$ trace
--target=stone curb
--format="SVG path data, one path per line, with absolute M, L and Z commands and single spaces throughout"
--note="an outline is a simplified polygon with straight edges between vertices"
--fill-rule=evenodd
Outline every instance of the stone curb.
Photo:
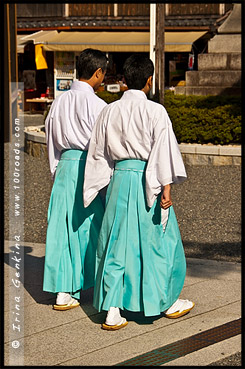
M 38 143 L 46 144 L 46 140 L 45 131 L 43 130 L 45 126 L 43 125 L 38 125 L 36 126 L 32 126 L 26 127 L 24 128 L 25 140 L 32 141 Z M 33 128 L 33 129 L 29 131 L 30 127 Z
M 241 165 L 241 145 L 227 145 L 197 144 L 192 144 L 181 143 L 179 146 L 185 164 L 190 165 Z M 29 131 L 27 126 L 24 131 L 25 133 L 25 150 L 28 154 L 36 157 L 43 156 L 43 155 L 47 156 L 45 131 Z M 42 129 L 45 125 L 35 126 L 38 130 Z
M 197 144 L 190 144 L 181 143 L 179 146 L 181 153 L 196 154 L 212 155 L 233 156 L 241 156 L 241 146 L 239 145 L 224 145 L 226 146 L 218 145 L 213 145 L 207 144 L 209 145 Z
M 224 145 L 226 146 L 208 144 L 204 145 L 200 144 L 188 144 L 181 143 L 179 146 L 185 164 L 190 165 L 212 165 L 216 166 L 227 165 L 241 165 L 241 145 Z
M 26 140 L 31 141 L 38 143 L 46 144 L 46 140 L 45 133 L 43 132 L 25 132 L 25 136 Z

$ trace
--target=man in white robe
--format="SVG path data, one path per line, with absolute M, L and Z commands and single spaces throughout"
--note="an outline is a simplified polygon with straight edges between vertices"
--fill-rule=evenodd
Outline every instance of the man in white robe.
M 44 271 L 43 290 L 48 292 L 57 293 L 56 303 L 52 307 L 57 310 L 67 310 L 79 306 L 80 290 L 89 288 L 94 285 L 95 253 L 97 245 L 97 241 L 104 211 L 103 204 L 98 196 L 88 209 L 84 208 L 82 195 L 84 170 L 87 152 L 92 130 L 98 115 L 107 104 L 94 93 L 101 84 L 106 73 L 107 61 L 105 54 L 98 50 L 86 49 L 79 55 L 77 67 L 79 80 L 72 83 L 70 90 L 63 93 L 54 100 L 45 122 L 46 138 L 51 175 L 54 180 L 48 211 L 48 221 Z
M 183 287 L 185 275 L 185 259 L 177 222 L 173 211 L 170 190 L 171 183 L 179 183 L 186 179 L 186 172 L 176 138 L 168 114 L 163 106 L 146 98 L 152 86 L 153 63 L 145 56 L 135 54 L 126 60 L 124 67 L 124 76 L 129 89 L 124 94 L 121 99 L 106 106 L 99 116 L 92 133 L 85 170 L 84 189 L 84 207 L 88 206 L 102 188 L 109 184 L 107 196 L 105 213 L 100 233 L 97 253 L 96 280 L 94 294 L 94 306 L 99 310 L 109 311 L 102 329 L 113 330 L 124 327 L 127 323 L 126 319 L 121 317 L 119 308 L 134 311 L 143 311 L 146 316 L 163 314 L 170 318 L 177 318 L 189 312 L 195 306 L 192 301 L 177 299 Z M 140 172 L 144 172 L 142 178 Z

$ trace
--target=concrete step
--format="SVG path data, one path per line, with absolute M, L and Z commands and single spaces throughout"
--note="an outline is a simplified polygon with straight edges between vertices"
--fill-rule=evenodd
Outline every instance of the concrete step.
M 219 86 L 228 87 L 240 87 L 241 85 L 241 71 L 226 71 L 222 70 L 224 71 L 187 71 L 186 74 L 186 87 L 199 86 L 205 86 L 209 87 L 213 86 L 215 87 Z
M 214 86 L 176 86 L 175 89 L 175 94 L 196 95 L 204 96 L 211 95 L 241 95 L 241 88 L 239 87 L 234 87 Z
M 199 54 L 198 57 L 198 71 L 209 70 L 209 71 L 224 70 L 241 70 L 241 53 L 222 53 L 218 54 L 212 53 L 208 53 L 204 54 Z

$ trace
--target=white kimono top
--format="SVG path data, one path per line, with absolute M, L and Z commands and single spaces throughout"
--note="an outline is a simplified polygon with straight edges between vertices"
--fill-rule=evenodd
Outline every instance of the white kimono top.
M 65 149 L 73 149 L 88 150 L 88 146 L 92 130 L 96 120 L 101 111 L 107 104 L 95 94 L 94 90 L 88 83 L 80 81 L 74 81 L 71 86 L 70 90 L 65 92 L 56 98 L 52 104 L 48 115 L 45 121 L 45 127 L 47 147 L 51 174 L 53 179 L 61 155 L 61 151 Z
M 146 180 L 146 194 L 148 206 L 151 208 L 157 196 L 165 185 L 172 183 L 180 183 L 187 177 L 183 161 L 170 119 L 165 109 L 161 104 L 148 100 L 146 95 L 143 91 L 131 89 L 124 92 L 121 99 L 106 106 L 102 111 L 98 118 L 92 133 L 87 158 L 85 170 L 84 191 L 84 206 L 87 207 L 96 196 L 100 189 L 108 184 L 112 175 L 115 161 L 126 159 L 139 159 L 148 161 L 145 174 Z

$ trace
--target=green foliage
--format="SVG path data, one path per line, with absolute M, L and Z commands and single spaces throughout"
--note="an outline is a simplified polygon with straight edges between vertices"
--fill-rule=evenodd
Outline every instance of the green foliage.
M 119 99 L 120 99 L 123 94 L 123 92 L 122 91 L 117 93 L 113 93 L 106 91 L 99 91 L 95 93 L 98 94 L 96 95 L 105 101 L 105 102 L 109 104 L 110 103 Z
M 174 131 L 178 142 L 193 143 L 209 143 L 225 145 L 233 143 L 241 143 L 241 101 L 240 97 L 232 96 L 195 96 L 175 95 L 170 91 L 166 91 L 165 96 L 165 101 L 164 105 L 172 122 Z
M 164 105 L 172 122 L 174 130 L 178 143 L 198 143 L 203 144 L 208 143 L 225 145 L 230 144 L 241 144 L 241 98 L 236 96 L 194 96 L 176 95 L 172 92 L 167 90 L 165 93 Z M 113 93 L 105 91 L 100 91 L 95 93 L 106 102 L 110 103 L 121 98 L 124 92 Z M 47 111 L 44 118 L 45 119 L 48 112 Z
M 176 95 L 172 92 L 167 90 L 165 93 L 165 98 L 164 105 L 170 117 L 178 143 L 198 143 L 202 144 L 209 143 L 225 145 L 230 144 L 241 144 L 241 98 L 236 96 L 200 96 L 192 95 L 188 96 L 182 95 Z M 122 97 L 123 92 L 117 93 L 112 93 L 105 91 L 101 91 L 96 94 L 108 103 L 110 103 Z

